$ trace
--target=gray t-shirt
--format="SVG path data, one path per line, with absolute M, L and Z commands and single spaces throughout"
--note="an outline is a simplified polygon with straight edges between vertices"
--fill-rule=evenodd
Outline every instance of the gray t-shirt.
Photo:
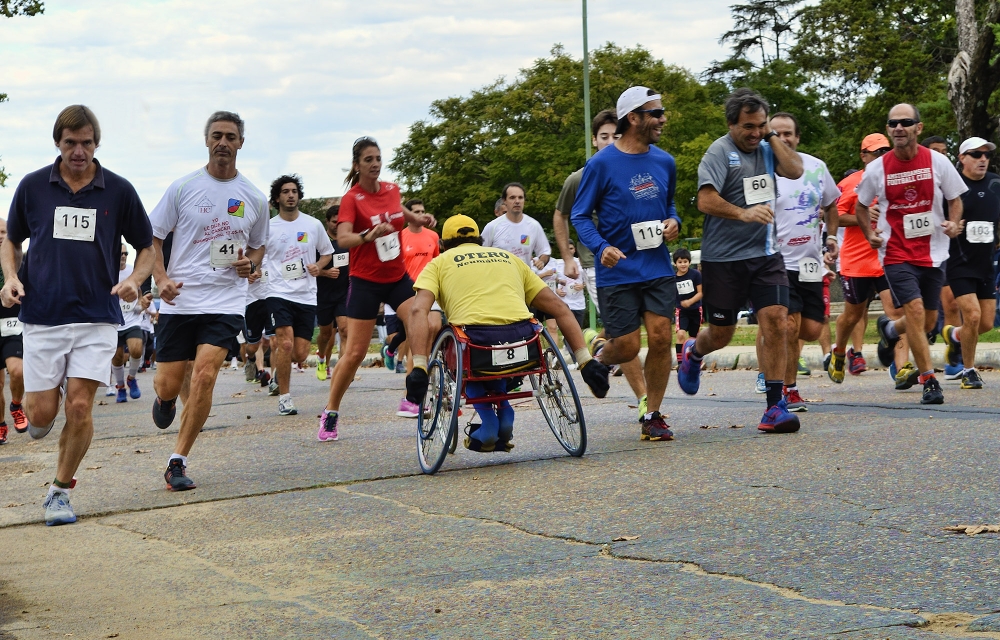
M 698 186 L 712 185 L 724 200 L 738 207 L 747 208 L 744 192 L 744 179 L 766 174 L 766 168 L 763 147 L 767 142 L 761 142 L 756 151 L 750 154 L 745 153 L 738 148 L 730 135 L 726 134 L 712 143 L 701 160 L 698 171 Z M 729 262 L 773 255 L 778 252 L 775 225 L 743 222 L 706 214 L 703 226 L 701 257 L 703 261 L 716 262 Z M 774 201 L 769 203 L 774 209 Z
M 569 219 L 581 181 L 584 169 L 582 168 L 577 171 L 569 175 L 565 181 L 560 194 L 557 200 L 556 209 L 560 211 L 567 220 Z M 580 242 L 574 242 L 579 260 L 582 267 L 587 268 L 594 267 L 594 257 L 590 249 Z M 592 217 L 596 226 L 597 223 L 596 210 Z

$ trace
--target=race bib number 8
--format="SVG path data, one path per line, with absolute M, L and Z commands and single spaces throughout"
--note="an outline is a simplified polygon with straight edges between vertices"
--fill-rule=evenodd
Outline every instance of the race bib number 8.
M 96 220 L 96 209 L 83 209 L 71 207 L 55 207 L 53 238 L 62 239 L 93 242 L 95 238 Z
M 388 235 L 380 237 L 375 239 L 376 248 L 379 259 L 383 262 L 387 262 L 396 259 L 400 254 L 400 245 L 399 232 L 394 232 Z
M 823 278 L 823 271 L 818 260 L 811 258 L 802 258 L 798 261 L 799 271 L 799 282 L 812 283 L 822 282 Z
M 762 174 L 757 176 L 745 178 L 743 180 L 745 202 L 749 206 L 774 200 L 775 196 L 773 180 L 771 176 L 767 174 Z
M 527 345 L 507 348 L 503 345 L 497 345 L 492 352 L 492 360 L 494 366 L 506 366 L 524 363 L 528 361 L 528 352 Z
M 932 234 L 932 227 L 931 212 L 914 213 L 903 216 L 903 228 L 905 238 L 910 239 L 928 236 Z
M 0 320 L 0 336 L 5 337 L 17 335 L 21 335 L 23 328 L 21 323 L 18 318 L 4 318 Z
M 645 250 L 657 248 L 663 244 L 663 225 L 662 221 L 655 220 L 632 224 L 631 227 L 637 250 Z
M 238 243 L 231 240 L 216 240 L 211 242 L 210 253 L 210 263 L 213 268 L 229 268 L 238 258 L 238 251 L 243 247 Z
M 994 227 L 993 223 L 986 221 L 969 221 L 966 226 L 966 237 L 969 243 L 992 243 L 994 240 Z
M 303 264 L 303 260 L 301 258 L 286 262 L 281 264 L 281 275 L 284 280 L 294 280 L 303 277 L 305 274 L 305 270 Z

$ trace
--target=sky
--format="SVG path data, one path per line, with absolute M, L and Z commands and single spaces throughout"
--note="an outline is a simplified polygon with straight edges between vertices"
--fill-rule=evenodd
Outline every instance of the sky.
M 432 100 L 465 95 L 502 77 L 512 78 L 559 42 L 574 55 L 582 55 L 581 0 L 437 0 L 433 2 L 306 0 L 284 3 L 249 0 L 46 0 L 44 15 L 0 20 L 0 93 L 8 93 L 9 102 L 0 104 L 0 163 L 11 177 L 0 193 L 0 215 L 6 216 L 16 187 L 23 175 L 51 163 L 57 155 L 52 139 L 53 122 L 62 107 L 80 102 L 94 109 L 103 134 L 97 156 L 104 166 L 132 181 L 148 211 L 155 206 L 170 183 L 208 162 L 202 129 L 208 116 L 217 109 L 237 111 L 246 121 L 246 141 L 236 160 L 239 170 L 264 191 L 275 177 L 292 171 L 303 176 L 305 197 L 341 195 L 353 141 L 364 134 L 378 139 L 387 165 L 413 122 L 426 118 Z M 729 0 L 673 1 L 624 5 L 608 0 L 589 0 L 589 48 L 594 49 L 609 41 L 622 46 L 641 45 L 663 60 L 699 72 L 728 53 L 717 40 L 730 27 Z

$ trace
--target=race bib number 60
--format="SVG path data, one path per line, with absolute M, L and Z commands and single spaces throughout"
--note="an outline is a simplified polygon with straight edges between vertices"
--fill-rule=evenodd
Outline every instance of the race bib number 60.
M 211 242 L 210 251 L 210 263 L 213 268 L 224 268 L 231 267 L 234 262 L 238 259 L 238 250 L 242 249 L 242 245 L 232 240 L 215 240 Z
M 905 238 L 910 239 L 928 236 L 932 234 L 932 227 L 931 212 L 914 213 L 903 216 L 903 228 Z
M 775 196 L 774 186 L 772 177 L 768 174 L 762 174 L 758 176 L 743 178 L 744 194 L 745 202 L 749 206 L 774 200 Z
M 54 220 L 53 238 L 62 239 L 93 242 L 95 238 L 96 220 L 96 209 L 83 209 L 71 207 L 55 207 Z
M 631 227 L 637 250 L 645 250 L 657 248 L 663 244 L 663 225 L 662 221 L 656 220 L 632 224 Z

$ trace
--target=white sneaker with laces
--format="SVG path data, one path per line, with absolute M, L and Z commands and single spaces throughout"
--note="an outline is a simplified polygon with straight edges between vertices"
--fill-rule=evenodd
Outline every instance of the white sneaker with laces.
M 45 522 L 47 526 L 52 526 L 72 523 L 76 521 L 76 516 L 70 504 L 68 492 L 58 488 L 54 488 L 49 493 L 43 505 L 45 509 Z
M 279 395 L 278 409 L 278 413 L 283 416 L 292 415 L 297 415 L 297 410 L 294 405 L 290 393 L 288 394 Z

